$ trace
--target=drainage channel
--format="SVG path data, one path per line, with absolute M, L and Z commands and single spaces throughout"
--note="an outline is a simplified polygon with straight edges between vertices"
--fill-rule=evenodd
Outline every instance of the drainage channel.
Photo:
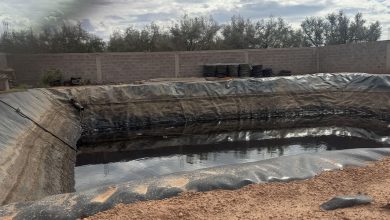
M 150 136 L 131 137 L 127 140 L 99 143 L 80 146 L 75 169 L 75 191 L 83 191 L 91 188 L 115 184 L 186 171 L 191 171 L 225 165 L 240 164 L 264 160 L 277 157 L 336 150 L 359 148 L 375 148 L 390 147 L 388 137 L 377 135 L 371 130 L 346 127 L 319 127 L 315 128 L 304 128 L 257 131 L 233 131 L 208 134 L 199 134 L 172 136 L 166 136 L 160 133 L 161 136 L 150 137 Z

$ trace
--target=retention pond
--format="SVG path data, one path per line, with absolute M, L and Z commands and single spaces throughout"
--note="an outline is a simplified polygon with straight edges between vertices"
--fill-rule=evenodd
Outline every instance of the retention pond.
M 83 191 L 91 188 L 115 184 L 186 171 L 191 171 L 225 165 L 248 163 L 283 156 L 288 156 L 306 153 L 316 153 L 324 151 L 340 150 L 345 149 L 390 147 L 386 130 L 377 126 L 373 127 L 373 123 L 379 123 L 372 120 L 347 120 L 334 117 L 321 118 L 323 119 L 308 120 L 299 126 L 305 127 L 270 130 L 261 130 L 261 121 L 230 121 L 229 124 L 239 124 L 243 127 L 251 127 L 253 130 L 237 130 L 231 131 L 222 123 L 213 126 L 213 124 L 194 125 L 190 130 L 197 133 L 187 133 L 177 134 L 169 131 L 176 128 L 168 128 L 157 131 L 138 131 L 132 134 L 122 134 L 120 138 L 116 134 L 116 141 L 109 141 L 80 145 L 75 170 L 75 191 Z M 273 126 L 277 126 L 280 122 L 273 120 Z M 358 123 L 351 127 L 346 127 L 351 123 Z M 203 128 L 207 133 L 201 132 Z M 293 122 L 288 126 L 294 126 Z
M 144 82 L 124 85 L 107 85 L 37 89 L 0 95 L 0 218 L 13 219 L 78 219 L 109 209 L 117 204 L 168 198 L 184 192 L 199 192 L 220 189 L 236 189 L 251 184 L 308 179 L 326 170 L 334 170 L 349 166 L 365 166 L 370 161 L 376 161 L 390 155 L 390 74 L 379 75 L 359 73 L 319 73 L 319 74 L 282 77 L 213 80 L 205 79 L 194 79 Z

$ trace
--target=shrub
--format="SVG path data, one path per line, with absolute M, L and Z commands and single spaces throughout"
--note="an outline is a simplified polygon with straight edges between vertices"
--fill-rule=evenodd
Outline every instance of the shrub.
M 57 69 L 49 69 L 44 72 L 42 76 L 42 83 L 46 86 L 57 86 L 61 85 L 62 81 L 62 74 L 61 70 Z

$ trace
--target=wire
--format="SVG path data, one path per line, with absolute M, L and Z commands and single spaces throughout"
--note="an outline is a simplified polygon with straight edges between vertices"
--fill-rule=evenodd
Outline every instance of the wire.
M 77 152 L 77 149 L 76 149 L 71 145 L 50 131 L 45 128 L 35 121 L 30 117 L 26 115 L 18 108 L 16 108 L 4 101 L 0 99 L 0 102 L 4 104 L 12 109 L 19 115 L 22 117 L 27 119 L 34 123 L 34 124 L 40 128 L 44 131 L 50 134 L 57 139 L 63 143 L 72 150 L 76 152 Z

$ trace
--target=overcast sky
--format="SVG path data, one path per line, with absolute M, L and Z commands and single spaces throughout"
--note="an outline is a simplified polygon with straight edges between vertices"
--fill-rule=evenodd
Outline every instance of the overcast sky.
M 205 15 L 210 15 L 220 23 L 226 23 L 232 15 L 239 15 L 256 20 L 267 17 L 271 15 L 283 17 L 295 27 L 299 27 L 300 22 L 307 16 L 322 16 L 341 9 L 349 15 L 361 12 L 369 22 L 377 20 L 381 22 L 383 29 L 382 39 L 390 39 L 390 0 L 170 0 L 57 0 L 0 0 L 0 21 L 7 21 L 13 28 L 28 27 L 36 27 L 44 23 L 64 19 L 76 20 L 80 21 L 85 29 L 105 39 L 115 30 L 120 30 L 130 26 L 140 27 L 154 21 L 158 24 L 168 26 L 176 19 L 185 14 L 196 16 Z

